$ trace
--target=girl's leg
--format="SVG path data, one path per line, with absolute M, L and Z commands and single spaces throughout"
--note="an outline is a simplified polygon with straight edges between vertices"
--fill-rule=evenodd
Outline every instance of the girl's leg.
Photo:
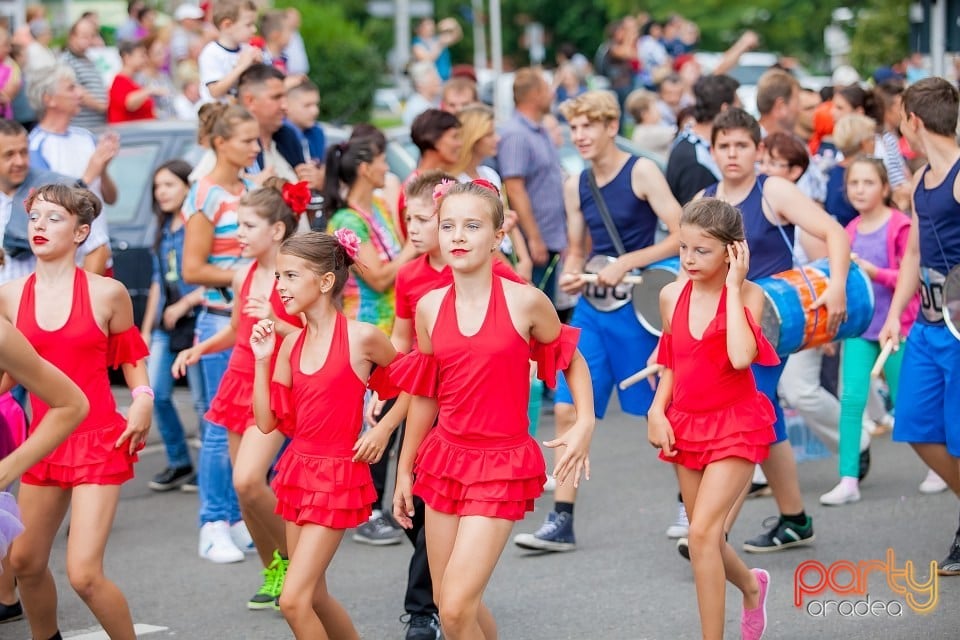
M 287 555 L 283 521 L 275 513 L 276 497 L 266 482 L 267 475 L 284 441 L 284 435 L 278 431 L 263 435 L 255 426 L 247 429 L 242 436 L 230 431 L 230 452 L 233 465 L 233 481 L 245 522 L 265 568 L 272 563 L 274 550 L 279 550 L 282 557 Z
M 288 540 L 291 544 L 291 559 L 280 601 L 281 611 L 298 640 L 326 639 L 331 637 L 339 639 L 360 639 L 348 615 L 341 605 L 327 593 L 324 575 L 342 539 L 344 531 L 331 529 L 317 525 L 308 524 L 298 528 L 299 532 L 291 533 L 292 524 L 287 523 Z
M 728 546 L 724 538 L 724 524 L 726 517 L 752 475 L 754 466 L 748 461 L 740 458 L 726 458 L 710 464 L 702 473 L 680 467 L 681 489 L 685 502 L 693 505 L 690 523 L 689 547 L 697 594 L 703 639 L 722 640 L 725 614 L 725 580 L 729 579 L 746 593 L 753 591 L 755 580 L 742 562 L 737 563 L 735 554 L 729 560 L 724 557 L 724 548 Z M 729 576 L 725 571 L 728 561 L 732 571 Z M 745 605 L 756 604 L 745 601 Z
M 112 640 L 136 640 L 132 619 L 126 599 L 118 587 L 104 575 L 103 560 L 106 546 L 116 512 L 121 487 L 117 485 L 82 485 L 74 488 L 71 504 L 71 523 L 67 546 L 67 573 L 71 586 L 84 601 Z
M 169 334 L 160 330 L 155 330 L 152 334 L 150 353 L 148 360 L 148 376 L 155 394 L 154 405 L 154 414 L 161 437 L 165 446 L 169 468 L 183 468 L 192 466 L 187 447 L 182 423 L 172 401 L 173 381 L 171 369 L 175 355 L 169 351 Z
M 0 605 L 13 605 L 17 603 L 18 599 L 16 591 L 15 577 L 10 568 L 9 558 L 5 557 L 0 563 L 0 568 L 3 572 L 0 576 Z
M 445 558 L 437 558 L 442 565 L 434 575 L 441 576 L 438 604 L 444 636 L 450 640 L 494 640 L 497 636 L 496 627 L 492 616 L 482 603 L 482 596 L 513 528 L 513 521 L 479 516 L 458 517 L 439 513 L 427 508 L 427 530 L 428 552 L 436 529 L 431 523 L 439 524 L 445 544 L 449 545 L 451 525 L 458 520 L 451 547 Z M 435 554 L 430 553 L 431 572 Z
M 10 565 L 17 579 L 22 601 L 33 638 L 51 638 L 57 631 L 57 595 L 55 581 L 48 568 L 49 558 L 55 537 L 70 503 L 70 492 L 59 488 L 21 484 L 18 501 L 25 532 L 15 539 L 10 551 Z
M 839 472 L 841 478 L 857 479 L 859 474 L 859 459 L 863 414 L 870 389 L 870 371 L 880 351 L 879 345 L 874 341 L 858 338 L 850 338 L 844 342 L 841 363 L 841 411 L 840 415 Z

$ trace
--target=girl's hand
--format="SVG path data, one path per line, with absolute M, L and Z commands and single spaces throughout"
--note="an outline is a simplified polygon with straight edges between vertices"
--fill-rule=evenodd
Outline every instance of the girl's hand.
M 664 455 L 668 457 L 673 457 L 677 452 L 673 448 L 675 444 L 675 438 L 673 430 L 665 415 L 651 411 L 648 415 L 648 440 L 653 447 L 661 449 Z
M 178 379 L 186 375 L 187 368 L 199 362 L 203 353 L 199 346 L 197 345 L 178 353 L 171 368 L 171 372 L 174 378 Z
M 162 322 L 165 329 L 172 330 L 176 324 L 186 313 L 188 309 L 183 307 L 179 302 L 167 306 L 163 311 Z
M 361 434 L 353 447 L 355 454 L 353 460 L 355 462 L 365 462 L 371 464 L 379 462 L 385 451 L 389 441 L 389 433 L 377 427 L 374 427 Z
M 253 326 L 250 340 L 250 344 L 256 360 L 266 360 L 272 357 L 276 343 L 276 335 L 274 329 L 274 321 L 269 319 L 263 319 Z
M 505 209 L 504 214 L 504 221 L 501 228 L 505 235 L 509 235 L 513 229 L 517 227 L 519 216 L 515 210 L 511 209 Z
M 729 264 L 729 268 L 725 284 L 728 288 L 739 289 L 744 281 L 749 270 L 749 250 L 745 241 L 736 241 L 727 245 L 727 252 L 730 260 Z
M 591 415 L 590 421 L 582 421 L 578 419 L 574 426 L 562 437 L 543 442 L 544 446 L 551 448 L 565 447 L 565 451 L 556 464 L 552 475 L 557 481 L 558 485 L 563 485 L 572 472 L 574 489 L 579 487 L 581 473 L 585 479 L 590 480 L 590 467 L 588 453 L 592 435 L 593 419 Z
M 871 280 L 875 279 L 879 268 L 871 262 L 860 257 L 855 254 L 851 254 L 851 259 Z
M 412 490 L 413 479 L 411 473 L 407 472 L 402 473 L 398 471 L 395 487 L 395 492 L 393 502 L 393 514 L 394 518 L 400 526 L 406 529 L 411 529 L 413 525 L 412 518 L 415 514 Z
M 249 316 L 262 320 L 273 319 L 273 311 L 272 306 L 268 298 L 260 296 L 249 296 L 243 308 L 243 313 Z
M 385 400 L 381 400 L 376 392 L 372 392 L 371 396 L 366 405 L 364 416 L 365 424 L 372 428 L 375 427 L 381 418 L 383 413 L 383 408 L 385 404 Z
M 115 448 L 120 448 L 128 440 L 128 451 L 131 455 L 144 446 L 151 425 L 153 412 L 153 398 L 146 394 L 140 394 L 133 401 L 128 412 L 126 428 L 115 444 Z

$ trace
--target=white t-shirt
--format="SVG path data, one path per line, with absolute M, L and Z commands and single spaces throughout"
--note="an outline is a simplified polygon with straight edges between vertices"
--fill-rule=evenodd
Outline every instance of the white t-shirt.
M 200 81 L 200 88 L 201 104 L 210 102 L 225 101 L 225 96 L 216 100 L 209 92 L 208 85 L 221 80 L 232 71 L 242 48 L 228 49 L 216 41 L 212 41 L 205 45 L 198 57 L 198 66 Z

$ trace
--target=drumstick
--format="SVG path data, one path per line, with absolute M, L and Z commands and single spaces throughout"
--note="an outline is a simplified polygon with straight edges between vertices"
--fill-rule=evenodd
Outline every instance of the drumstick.
M 633 385 L 659 372 L 662 366 L 658 364 L 654 364 L 647 367 L 619 382 L 618 386 L 620 390 L 624 390 Z
M 870 374 L 874 378 L 879 377 L 886 361 L 893 351 L 894 345 L 894 340 L 888 340 L 883 347 L 881 352 L 875 362 Z
M 625 284 L 633 285 L 642 283 L 642 275 L 625 275 L 621 282 Z M 597 274 L 589 273 L 576 274 L 580 280 L 587 283 L 595 283 L 599 280 Z

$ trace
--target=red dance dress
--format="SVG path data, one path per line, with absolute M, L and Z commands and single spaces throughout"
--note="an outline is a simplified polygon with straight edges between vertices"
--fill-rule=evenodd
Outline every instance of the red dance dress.
M 239 296 L 235 302 L 240 310 L 238 321 L 236 342 L 231 354 L 227 369 L 208 410 L 204 417 L 208 421 L 241 435 L 249 428 L 255 426 L 253 410 L 253 385 L 255 370 L 255 359 L 250 344 L 252 329 L 259 319 L 242 312 L 243 306 L 248 298 L 257 263 L 253 262 L 242 284 Z M 278 321 L 285 322 L 299 328 L 303 326 L 300 317 L 288 315 L 284 309 L 278 293 L 275 287 L 271 290 L 270 301 L 273 312 Z M 271 371 L 273 370 L 282 340 L 278 336 L 277 345 L 271 361 Z
M 279 422 L 278 427 L 292 439 L 276 466 L 276 475 L 271 485 L 277 497 L 276 513 L 285 520 L 300 525 L 310 523 L 336 529 L 352 528 L 367 521 L 377 498 L 368 462 L 353 462 L 353 450 L 362 422 L 365 391 L 368 385 L 384 398 L 396 395 L 396 389 L 389 386 L 386 367 L 377 367 L 367 383 L 358 378 L 350 362 L 347 317 L 337 313 L 336 325 L 327 357 L 323 365 L 314 373 L 303 372 L 300 365 L 306 330 L 300 332 L 290 355 L 292 387 L 273 382 L 271 386 L 271 407 Z
M 125 363 L 135 363 L 148 355 L 149 351 L 135 325 L 120 334 L 106 336 L 96 322 L 90 300 L 88 277 L 80 268 L 75 270 L 71 312 L 65 324 L 57 330 L 47 331 L 39 326 L 36 319 L 35 294 L 35 274 L 29 276 L 23 288 L 16 325 L 40 355 L 67 375 L 86 395 L 90 407 L 88 416 L 64 442 L 22 476 L 21 481 L 26 484 L 59 487 L 65 489 L 84 484 L 120 485 L 134 476 L 133 466 L 138 458 L 136 453 L 130 455 L 128 443 L 116 449 L 115 444 L 125 429 L 127 421 L 117 410 L 108 375 L 108 367 L 116 368 Z M 31 432 L 48 412 L 48 406 L 31 393 L 32 421 Z
M 737 370 L 730 364 L 726 344 L 726 287 L 721 294 L 717 312 L 699 340 L 692 336 L 689 327 L 690 303 L 692 282 L 688 280 L 677 302 L 671 322 L 672 333 L 662 333 L 657 362 L 674 371 L 673 396 L 665 414 L 674 431 L 676 456 L 666 458 L 661 451 L 660 458 L 699 471 L 714 461 L 731 457 L 743 458 L 758 464 L 767 458 L 770 445 L 775 441 L 773 425 L 775 421 L 774 409 L 769 400 L 758 389 L 751 369 Z M 778 364 L 779 358 L 746 307 L 747 320 L 756 340 L 758 351 L 755 363 L 770 366 Z
M 524 339 L 516 330 L 508 311 L 501 278 L 494 275 L 489 306 L 481 328 L 472 336 L 463 336 L 459 330 L 455 304 L 455 287 L 451 285 L 443 298 L 431 337 L 434 353 L 428 356 L 415 350 L 392 365 L 390 374 L 401 388 L 411 394 L 436 398 L 439 409 L 437 423 L 421 444 L 415 460 L 413 493 L 421 497 L 433 510 L 461 516 L 475 515 L 513 520 L 521 520 L 542 492 L 545 479 L 545 462 L 538 443 L 528 434 L 529 359 L 538 360 L 538 374 L 550 387 L 555 386 L 557 371 L 565 369 L 575 353 L 579 330 L 564 325 L 558 339 L 547 345 Z

